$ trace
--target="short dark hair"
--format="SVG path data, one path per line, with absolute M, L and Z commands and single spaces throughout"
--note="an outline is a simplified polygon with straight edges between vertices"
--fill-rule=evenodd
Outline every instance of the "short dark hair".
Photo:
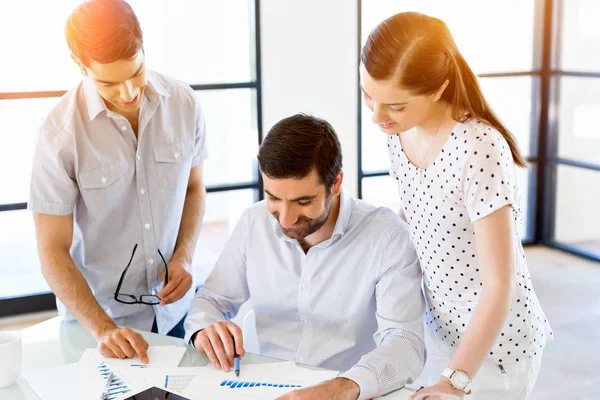
M 66 21 L 65 34 L 68 45 L 73 55 L 85 65 L 89 67 L 91 60 L 103 64 L 110 63 L 123 59 L 132 59 L 143 47 L 142 31 L 138 20 L 130 5 L 125 0 L 89 0 L 77 7 Z
M 325 185 L 328 192 L 342 169 L 342 153 L 339 139 L 332 126 L 325 120 L 304 114 L 297 114 L 280 121 L 271 128 L 259 150 L 258 156 L 259 166 L 262 172 L 271 179 L 285 179 L 290 178 L 301 179 L 309 175 L 312 170 L 316 168 L 321 183 Z

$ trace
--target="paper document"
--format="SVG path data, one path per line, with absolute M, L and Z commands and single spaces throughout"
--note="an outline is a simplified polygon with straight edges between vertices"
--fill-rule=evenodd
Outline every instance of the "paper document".
M 177 394 L 181 394 L 196 377 L 199 374 L 207 368 L 205 367 L 180 367 L 178 368 L 153 368 L 133 370 L 129 371 L 127 376 L 128 382 L 135 382 L 136 385 L 142 385 L 139 387 L 154 386 L 160 388 L 166 389 Z
M 279 362 L 275 363 L 255 364 L 242 365 L 240 376 L 236 377 L 233 371 L 227 373 L 210 367 L 205 367 L 181 394 L 193 400 L 210 398 L 227 399 L 273 399 L 291 391 L 315 385 L 337 376 L 339 372 L 333 371 L 314 370 L 296 366 L 295 362 Z
M 23 376 L 39 397 L 43 400 L 86 399 L 94 399 L 99 398 L 104 391 L 106 384 L 106 380 L 111 371 L 110 367 L 102 362 L 96 365 L 85 363 L 77 363 L 65 365 L 59 367 L 28 373 Z M 108 390 L 108 396 L 107 400 L 115 400 L 122 399 L 130 391 L 128 385 L 117 375 L 115 375 Z
M 167 346 L 150 346 L 147 351 L 149 360 L 149 364 L 143 364 L 137 355 L 132 358 L 126 359 L 110 358 L 102 356 L 97 349 L 86 349 L 81 358 L 80 362 L 96 364 L 99 362 L 105 362 L 115 369 L 122 370 L 126 370 L 130 368 L 152 368 L 157 367 L 164 368 L 177 367 L 186 351 L 187 347 Z

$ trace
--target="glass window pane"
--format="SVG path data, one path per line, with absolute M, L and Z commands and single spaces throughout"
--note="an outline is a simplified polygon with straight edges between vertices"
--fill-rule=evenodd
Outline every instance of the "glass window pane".
M 600 127 L 597 122 L 600 114 L 600 79 L 572 77 L 560 77 L 560 99 L 558 123 L 558 157 L 591 163 L 600 164 Z
M 144 33 L 144 41 L 148 66 L 156 70 L 191 84 L 217 83 L 251 81 L 254 76 L 254 50 L 253 1 L 247 0 L 210 1 L 206 0 L 130 0 L 130 4 L 137 15 Z
M 400 210 L 400 203 L 397 182 L 388 175 L 383 176 L 366 178 L 362 178 L 362 198 L 374 205 L 379 206 L 388 207 L 396 213 Z
M 51 292 L 42 275 L 36 247 L 34 228 L 32 214 L 26 210 L 20 211 L 10 211 L 0 212 L 0 259 L 0 298 L 18 297 Z
M 560 69 L 565 70 L 588 71 L 600 71 L 600 29 L 600 24 L 598 24 L 598 17 L 600 14 L 600 3 L 596 0 L 562 0 L 561 9 L 562 18 L 560 30 L 562 35 L 560 49 Z
M 484 78 L 480 79 L 480 84 L 486 98 L 496 114 L 516 138 L 521 152 L 527 156 L 535 156 L 537 153 L 536 149 L 530 149 L 530 143 L 535 142 L 531 140 L 532 135 L 536 135 L 538 133 L 532 130 L 532 102 L 533 78 L 528 76 L 523 77 L 512 77 Z
M 0 192 L 0 204 L 19 203 L 28 201 L 31 168 L 35 143 L 41 122 L 59 100 L 58 98 L 43 98 L 35 99 L 0 100 L 0 120 L 3 126 L 0 136 L 3 144 L 0 148 L 0 180 L 3 188 Z
M 65 38 L 65 23 L 72 10 L 80 4 L 82 0 L 70 0 L 52 1 L 36 0 L 28 1 L 3 2 L 0 6 L 0 37 L 4 38 L 0 43 L 0 53 L 3 59 L 0 68 L 0 92 L 64 90 L 76 83 L 81 77 L 81 73 L 70 57 L 70 53 Z
M 600 257 L 600 213 L 597 208 L 600 203 L 600 172 L 591 170 L 563 165 L 557 165 L 557 176 L 555 218 L 555 235 L 554 239 L 558 242 L 579 246 L 583 249 L 594 252 Z
M 381 131 L 378 125 L 372 123 L 371 118 L 372 112 L 365 106 L 364 101 L 360 100 L 362 103 L 361 126 L 362 158 L 362 166 L 363 172 L 374 172 L 389 171 L 390 164 L 389 160 L 387 144 L 387 134 Z
M 251 182 L 256 180 L 257 169 L 258 137 L 256 117 L 256 94 L 254 89 L 231 89 L 232 90 L 197 91 L 206 120 L 208 148 L 208 158 L 204 164 L 204 179 L 206 185 L 221 185 L 230 183 Z M 233 119 L 231 113 L 236 114 Z
M 362 39 L 364 43 L 370 31 L 380 22 L 396 13 L 407 11 L 415 11 L 439 18 L 447 24 L 460 50 L 475 73 L 507 72 L 514 71 L 528 71 L 533 69 L 534 15 L 535 3 L 541 3 L 534 0 L 516 0 L 494 1 L 466 0 L 457 1 L 437 0 L 424 1 L 420 0 L 370 0 L 362 2 Z
M 215 264 L 222 251 L 225 244 L 243 212 L 254 203 L 257 190 L 253 189 L 242 190 L 208 193 L 207 198 L 206 211 L 200 236 L 197 244 L 193 262 L 196 270 L 204 272 Z

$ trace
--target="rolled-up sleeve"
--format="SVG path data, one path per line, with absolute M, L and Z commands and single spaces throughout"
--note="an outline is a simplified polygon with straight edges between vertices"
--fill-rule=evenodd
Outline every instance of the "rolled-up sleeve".
M 224 248 L 212 272 L 204 285 L 196 294 L 185 322 L 185 342 L 188 343 L 194 333 L 217 322 L 229 320 L 236 316 L 242 304 L 249 299 L 249 292 L 246 271 L 246 253 L 248 225 L 248 213 L 246 212 L 240 219 Z
M 28 205 L 28 209 L 40 213 L 54 215 L 67 215 L 72 214 L 79 191 L 75 177 L 74 152 L 69 134 L 61 128 L 56 128 L 46 120 L 41 125 L 38 135 L 34 152 L 33 165 L 31 176 L 30 193 Z
M 423 370 L 426 358 L 426 351 L 423 339 L 423 320 L 425 309 L 425 302 L 421 288 L 422 275 L 417 255 L 407 229 L 394 232 L 384 241 L 385 245 L 382 249 L 380 277 L 376 287 L 376 301 L 378 329 L 373 337 L 377 348 L 364 355 L 354 367 L 339 376 L 355 381 L 361 389 L 359 399 L 367 399 L 385 394 L 414 381 Z

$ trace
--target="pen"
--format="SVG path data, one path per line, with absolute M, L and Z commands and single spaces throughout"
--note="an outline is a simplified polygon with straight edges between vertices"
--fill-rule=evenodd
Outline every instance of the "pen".
M 240 371 L 240 359 L 237 353 L 235 353 L 234 358 L 234 371 L 237 377 L 239 377 Z
M 108 376 L 106 385 L 104 390 L 102 394 L 101 395 L 100 399 L 103 400 L 107 399 L 109 393 L 109 389 L 113 379 L 114 375 L 111 371 L 110 374 Z

